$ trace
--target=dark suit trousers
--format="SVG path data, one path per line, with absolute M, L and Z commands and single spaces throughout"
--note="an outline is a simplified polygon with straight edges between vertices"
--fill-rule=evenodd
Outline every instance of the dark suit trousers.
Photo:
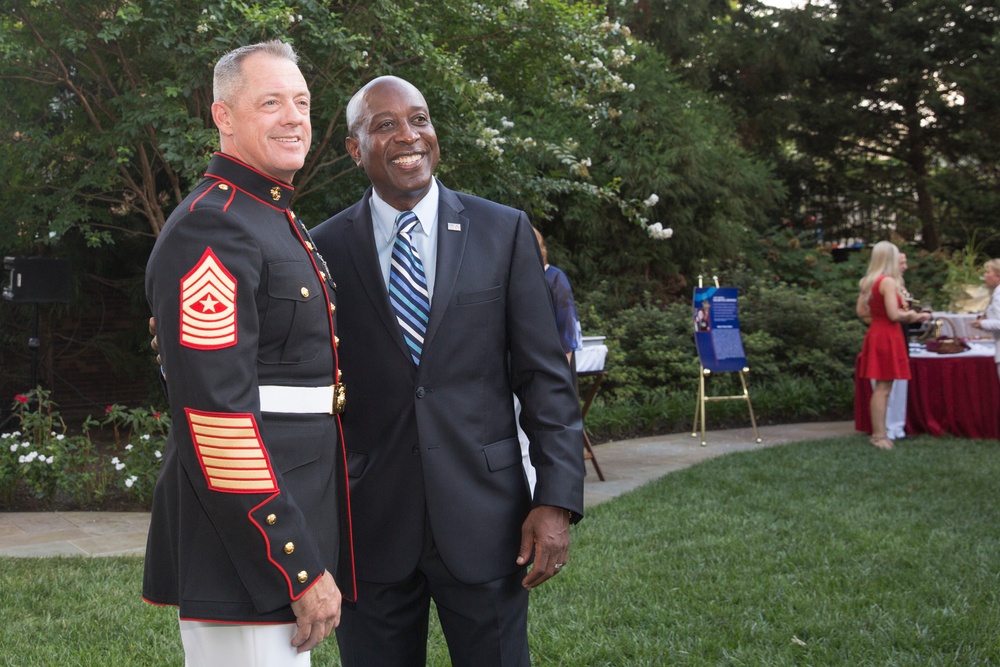
M 528 592 L 521 586 L 527 568 L 518 568 L 511 576 L 477 585 L 464 584 L 454 579 L 441 561 L 430 532 L 428 520 L 425 524 L 424 548 L 416 571 L 403 581 L 389 584 L 358 581 L 358 602 L 344 604 L 337 637 L 343 667 L 421 667 L 425 666 L 430 600 L 433 599 L 447 643 L 453 667 L 530 667 L 527 637 Z

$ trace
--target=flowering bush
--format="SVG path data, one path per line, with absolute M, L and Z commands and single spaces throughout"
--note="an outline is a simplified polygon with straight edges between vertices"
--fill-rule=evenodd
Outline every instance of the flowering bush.
M 81 435 L 67 435 L 67 427 L 50 396 L 50 392 L 39 387 L 27 393 L 16 396 L 12 408 L 12 413 L 18 421 L 19 428 L 12 432 L 0 434 L 0 487 L 8 499 L 12 497 L 20 479 L 38 499 L 53 499 L 58 491 L 64 491 L 75 503 L 101 499 L 107 491 L 108 476 L 95 471 L 94 465 L 97 455 L 89 437 L 90 420 L 85 421 Z
M 109 460 L 114 468 L 119 486 L 134 496 L 144 506 L 150 505 L 166 442 L 166 435 L 171 421 L 168 414 L 143 408 L 129 409 L 121 405 L 115 404 L 107 407 L 105 418 L 102 423 L 113 428 L 116 455 Z
M 54 492 L 58 476 L 53 468 L 56 458 L 48 441 L 44 444 L 35 443 L 23 435 L 19 429 L 12 432 L 0 434 L 0 445 L 3 454 L 0 463 L 0 491 L 5 499 L 11 499 L 14 495 L 19 480 L 23 480 L 34 491 L 36 496 L 43 497 Z M 64 434 L 56 434 L 52 431 L 51 435 L 56 438 L 64 438 Z
M 16 430 L 0 434 L 0 501 L 7 503 L 13 500 L 22 484 L 38 499 L 52 502 L 58 500 L 76 508 L 102 502 L 114 486 L 121 488 L 143 506 L 148 506 L 151 500 L 170 421 L 167 415 L 144 408 L 129 409 L 120 405 L 109 405 L 100 423 L 89 416 L 84 421 L 79 434 L 70 434 L 48 391 L 39 387 L 26 394 L 16 396 L 12 408 L 12 414 L 18 424 Z M 112 444 L 99 446 L 92 441 L 91 432 L 95 426 L 110 427 L 113 435 Z

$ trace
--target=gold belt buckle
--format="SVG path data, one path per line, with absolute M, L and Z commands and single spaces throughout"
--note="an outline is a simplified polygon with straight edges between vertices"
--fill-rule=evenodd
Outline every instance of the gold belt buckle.
M 332 385 L 333 390 L 332 405 L 332 414 L 339 414 L 343 413 L 346 402 L 346 389 L 344 384 L 340 383 Z

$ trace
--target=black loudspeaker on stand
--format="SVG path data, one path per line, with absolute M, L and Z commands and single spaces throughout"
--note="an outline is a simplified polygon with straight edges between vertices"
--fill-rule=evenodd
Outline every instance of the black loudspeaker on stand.
M 33 315 L 32 334 L 27 344 L 31 354 L 31 384 L 28 390 L 33 390 L 38 386 L 37 373 L 40 344 L 39 331 L 39 303 L 67 303 L 71 301 L 72 293 L 72 268 L 69 260 L 52 258 L 24 258 L 4 257 L 3 268 L 2 295 L 3 299 L 15 303 L 29 303 L 34 305 Z M 13 418 L 13 414 L 1 423 L 0 428 Z

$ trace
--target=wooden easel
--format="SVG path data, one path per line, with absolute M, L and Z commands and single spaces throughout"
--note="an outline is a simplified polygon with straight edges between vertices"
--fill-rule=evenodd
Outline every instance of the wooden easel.
M 706 378 L 713 372 L 700 364 L 698 399 L 696 403 L 696 410 L 691 434 L 693 438 L 698 436 L 697 427 L 700 417 L 701 446 L 707 446 L 705 434 L 705 415 L 707 402 L 714 401 L 737 400 L 745 400 L 753 429 L 756 443 L 762 442 L 758 431 L 747 384 L 745 380 L 745 373 L 750 371 L 748 366 L 738 371 L 742 387 L 742 394 L 726 396 L 706 396 Z M 713 276 L 714 285 L 717 289 L 719 285 L 717 276 Z M 698 287 L 703 287 L 702 277 L 700 274 Z
M 584 421 L 586 416 L 591 405 L 604 378 L 605 372 L 601 370 L 597 371 L 578 373 L 578 377 L 594 377 L 593 383 L 590 388 L 581 411 L 581 416 Z M 605 479 L 595 455 L 585 425 L 583 429 L 584 448 L 584 460 L 590 460 L 600 481 L 605 481 Z

